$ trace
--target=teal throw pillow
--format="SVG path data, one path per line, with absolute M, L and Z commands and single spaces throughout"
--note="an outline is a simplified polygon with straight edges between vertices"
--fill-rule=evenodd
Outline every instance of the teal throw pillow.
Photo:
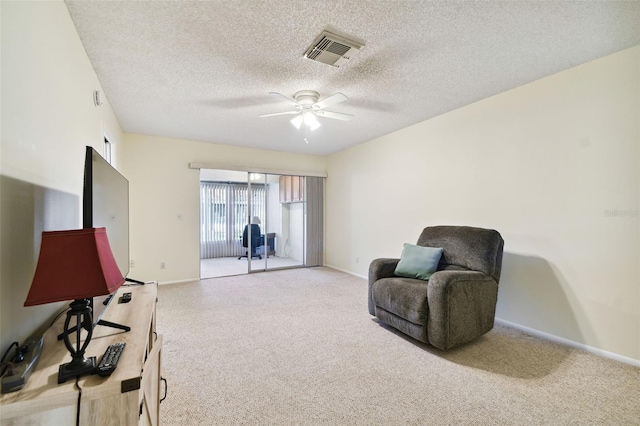
M 428 280 L 432 274 L 436 271 L 443 252 L 443 248 L 424 247 L 405 243 L 400 260 L 395 270 L 395 275 L 410 278 L 415 278 L 424 280 Z

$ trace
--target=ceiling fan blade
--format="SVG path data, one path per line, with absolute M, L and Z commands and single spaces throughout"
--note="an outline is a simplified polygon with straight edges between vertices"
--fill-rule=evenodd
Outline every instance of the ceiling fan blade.
M 329 106 L 331 106 L 342 102 L 348 99 L 345 95 L 339 92 L 335 94 L 317 102 L 313 105 L 314 108 L 323 109 Z
M 258 116 L 262 118 L 265 117 L 269 117 L 283 115 L 288 115 L 297 114 L 301 112 L 297 110 L 295 111 L 288 111 L 284 112 L 274 113 L 260 115 Z
M 341 113 L 326 111 L 314 111 L 315 114 L 321 117 L 328 118 L 336 119 L 345 121 L 349 121 L 353 119 L 354 116 L 349 114 Z
M 279 93 L 275 92 L 269 92 L 269 95 L 275 96 L 280 98 L 285 101 L 291 105 L 298 107 L 300 107 L 300 105 L 295 101 Z

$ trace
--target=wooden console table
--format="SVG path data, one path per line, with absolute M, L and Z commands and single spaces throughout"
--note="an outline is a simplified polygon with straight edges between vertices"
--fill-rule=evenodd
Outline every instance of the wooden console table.
M 114 372 L 108 377 L 93 375 L 82 377 L 78 380 L 72 379 L 62 384 L 57 383 L 59 365 L 70 361 L 70 355 L 63 342 L 56 338 L 62 332 L 65 316 L 61 316 L 44 334 L 44 344 L 37 367 L 22 390 L 0 396 L 0 425 L 13 425 L 157 425 L 159 421 L 159 410 L 162 337 L 155 333 L 156 317 L 157 283 L 141 286 L 126 286 L 119 289 L 103 316 L 104 320 L 132 327 L 128 332 L 100 325 L 96 327 L 86 352 L 85 356 L 96 356 L 98 362 L 108 345 L 119 342 L 125 342 L 126 346 Z M 132 292 L 132 301 L 119 305 L 118 301 L 123 292 Z

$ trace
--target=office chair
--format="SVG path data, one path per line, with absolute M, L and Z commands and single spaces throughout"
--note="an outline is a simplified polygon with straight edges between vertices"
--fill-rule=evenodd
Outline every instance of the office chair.
M 257 248 L 264 245 L 264 237 L 261 233 L 260 226 L 254 222 L 251 226 L 251 244 L 249 244 L 249 225 L 245 226 L 242 237 L 242 241 L 243 247 L 247 248 L 246 254 L 239 257 L 238 259 L 248 258 L 250 251 L 252 259 L 256 257 L 262 260 L 262 256 L 256 253 Z

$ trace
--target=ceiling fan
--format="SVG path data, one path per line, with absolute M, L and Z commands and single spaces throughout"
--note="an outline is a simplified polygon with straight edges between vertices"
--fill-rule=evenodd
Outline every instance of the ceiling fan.
M 259 117 L 269 117 L 283 115 L 297 115 L 290 121 L 298 130 L 304 124 L 308 126 L 310 130 L 314 130 L 321 126 L 316 117 L 321 117 L 349 121 L 353 119 L 353 115 L 328 111 L 323 109 L 339 103 L 348 99 L 345 95 L 339 92 L 320 101 L 318 92 L 309 90 L 303 90 L 295 93 L 293 100 L 277 92 L 268 93 L 273 96 L 277 96 L 283 99 L 288 103 L 296 108 L 295 110 L 283 112 L 259 115 Z

